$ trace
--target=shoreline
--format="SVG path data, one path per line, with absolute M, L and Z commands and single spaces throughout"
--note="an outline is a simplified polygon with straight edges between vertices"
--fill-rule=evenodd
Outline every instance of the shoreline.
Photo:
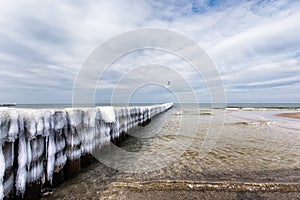
M 284 113 L 276 114 L 276 116 L 284 117 L 289 118 L 300 119 L 300 112 L 297 112 L 293 113 Z

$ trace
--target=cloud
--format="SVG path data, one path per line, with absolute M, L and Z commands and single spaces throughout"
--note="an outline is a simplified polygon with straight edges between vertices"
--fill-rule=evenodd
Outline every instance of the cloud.
M 98 45 L 112 36 L 122 32 L 141 27 L 155 27 L 168 28 L 183 33 L 200 44 L 212 59 L 218 68 L 225 85 L 228 100 L 236 102 L 243 101 L 252 102 L 256 101 L 265 102 L 269 101 L 286 102 L 300 101 L 300 94 L 294 91 L 300 91 L 299 68 L 300 39 L 298 35 L 300 31 L 300 16 L 298 12 L 300 8 L 300 3 L 296 1 L 208 1 L 204 0 L 170 1 L 152 1 L 148 0 L 140 1 L 94 1 L 84 2 L 79 0 L 73 1 L 39 1 L 27 0 L 22 2 L 12 1 L 0 1 L 0 102 L 35 103 L 71 103 L 73 83 L 78 71 L 86 58 Z M 205 81 L 196 75 L 187 63 L 171 55 L 157 51 L 150 52 L 140 51 L 119 60 L 113 65 L 105 80 L 106 87 L 102 91 L 98 90 L 97 94 L 105 96 L 106 101 L 109 96 L 109 91 L 118 78 L 131 67 L 152 63 L 167 65 L 173 67 L 185 77 L 197 92 L 201 101 L 209 101 L 209 94 L 205 85 Z M 149 98 L 153 93 L 153 89 L 149 88 Z M 265 97 L 257 98 L 260 94 Z

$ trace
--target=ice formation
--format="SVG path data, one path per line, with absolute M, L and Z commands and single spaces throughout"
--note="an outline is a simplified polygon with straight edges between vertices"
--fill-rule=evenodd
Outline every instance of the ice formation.
M 108 106 L 92 108 L 69 108 L 61 110 L 0 108 L 0 142 L 1 146 L 0 151 L 0 200 L 6 195 L 12 191 L 13 185 L 16 185 L 16 194 L 21 195 L 25 194 L 26 186 L 31 183 L 48 181 L 52 182 L 54 171 L 63 168 L 68 160 L 76 160 L 87 153 L 90 152 L 115 138 L 119 137 L 121 133 L 126 132 L 131 128 L 141 124 L 145 122 L 155 115 L 167 110 L 174 104 L 168 102 L 167 104 L 139 107 L 114 107 Z M 14 176 L 13 168 L 17 169 Z M 13 151 L 17 148 L 17 152 Z M 17 167 L 13 165 L 17 163 Z

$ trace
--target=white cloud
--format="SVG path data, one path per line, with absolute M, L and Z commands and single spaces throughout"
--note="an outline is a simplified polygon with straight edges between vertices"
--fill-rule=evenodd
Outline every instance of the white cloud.
M 211 5 L 206 1 L 93 1 L 86 2 L 76 1 L 39 1 L 27 0 L 25 1 L 0 1 L 0 93 L 0 102 L 40 103 L 65 102 L 71 102 L 71 96 L 74 79 L 81 65 L 92 50 L 105 40 L 118 33 L 140 27 L 157 27 L 170 28 L 185 34 L 200 44 L 208 53 L 219 69 L 225 84 L 228 100 L 233 101 L 257 101 L 256 96 L 261 94 L 261 90 L 268 90 L 264 99 L 258 101 L 268 101 L 274 98 L 284 102 L 291 101 L 299 101 L 300 94 L 294 94 L 294 98 L 289 97 L 300 88 L 298 75 L 300 71 L 299 63 L 300 27 L 299 2 L 293 1 L 228 2 Z M 171 56 L 154 52 L 146 54 L 136 54 L 120 60 L 119 66 L 115 65 L 116 69 L 121 69 L 126 65 L 140 65 L 144 63 L 155 63 L 175 66 L 190 82 L 194 82 L 194 87 L 201 92 L 200 95 L 206 95 L 203 82 L 186 67 L 179 68 L 185 64 Z M 112 81 L 107 81 L 107 88 L 111 86 Z M 250 87 L 256 84 L 256 90 Z

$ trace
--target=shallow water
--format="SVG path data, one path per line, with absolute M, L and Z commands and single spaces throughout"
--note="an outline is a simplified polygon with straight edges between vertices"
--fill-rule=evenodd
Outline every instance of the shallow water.
M 135 156 L 130 156 L 123 158 L 113 153 L 109 156 L 113 162 L 119 161 L 117 165 L 112 164 L 107 166 L 99 161 L 85 169 L 76 177 L 62 184 L 49 198 L 59 198 L 71 193 L 84 195 L 104 194 L 110 190 L 109 185 L 114 182 L 129 182 L 159 180 L 219 181 L 231 181 L 261 183 L 287 183 L 291 184 L 300 182 L 300 120 L 275 116 L 275 114 L 285 112 L 295 112 L 295 110 L 285 109 L 212 109 L 187 107 L 176 107 L 157 117 L 146 128 L 140 128 L 130 131 L 129 136 L 119 147 L 126 152 L 133 152 Z M 204 139 L 208 137 L 209 144 L 215 144 L 208 154 L 202 147 Z M 222 131 L 219 137 L 217 132 L 207 135 L 209 130 L 217 131 L 222 127 Z

